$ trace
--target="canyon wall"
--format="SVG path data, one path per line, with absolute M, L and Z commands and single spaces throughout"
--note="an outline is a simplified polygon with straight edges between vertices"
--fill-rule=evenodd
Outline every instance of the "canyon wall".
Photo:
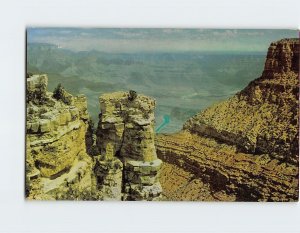
M 53 93 L 47 91 L 48 75 L 29 75 L 26 79 L 26 195 L 27 199 L 46 200 L 152 200 L 233 201 L 298 201 L 299 182 L 299 39 L 284 39 L 270 45 L 262 75 L 250 83 L 246 88 L 229 99 L 205 109 L 185 123 L 182 131 L 171 135 L 163 134 L 155 135 L 154 128 L 155 121 L 154 117 L 155 99 L 131 91 L 110 93 L 99 96 L 100 111 L 97 129 L 95 133 L 89 119 L 85 95 L 73 96 L 59 85 Z
M 156 143 L 159 157 L 166 163 L 163 168 L 161 173 L 172 178 L 174 172 L 166 172 L 172 167 L 176 172 L 176 176 L 181 173 L 190 173 L 194 176 L 186 175 L 182 182 L 177 184 L 176 180 L 161 178 L 164 194 L 169 199 L 183 200 L 188 199 L 198 200 L 283 201 L 298 201 L 299 146 L 299 39 L 284 39 L 270 44 L 262 76 L 253 81 L 243 90 L 231 98 L 206 109 L 193 117 L 184 124 L 182 132 L 172 135 L 161 135 L 157 138 Z M 178 192 L 185 193 L 192 182 L 198 181 L 198 189 L 204 188 L 208 195 L 204 198 L 195 187 L 193 196 L 187 195 L 183 197 L 178 196 Z

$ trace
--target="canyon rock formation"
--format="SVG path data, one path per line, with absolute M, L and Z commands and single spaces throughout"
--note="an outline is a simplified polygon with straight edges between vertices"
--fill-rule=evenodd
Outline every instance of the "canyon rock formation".
M 108 93 L 99 97 L 100 110 L 98 126 L 94 132 L 87 109 L 87 101 L 84 95 L 73 96 L 59 85 L 53 93 L 47 90 L 48 75 L 28 75 L 26 79 L 26 102 L 27 106 L 26 125 L 26 198 L 40 200 L 145 200 L 238 201 L 298 201 L 299 188 L 299 39 L 283 39 L 270 45 L 262 75 L 250 83 L 246 88 L 224 102 L 218 103 L 202 111 L 187 121 L 179 133 L 155 135 L 154 128 L 155 120 L 154 116 L 155 100 L 133 91 Z
M 110 171 L 103 177 L 104 172 L 99 172 L 97 176 L 101 187 L 106 192 L 111 192 L 109 183 L 113 182 L 115 187 L 119 187 L 122 182 L 122 188 L 112 192 L 112 199 L 116 199 L 131 200 L 158 200 L 162 190 L 158 178 L 161 165 L 161 160 L 157 158 L 154 142 L 154 113 L 155 101 L 152 99 L 143 95 L 133 95 L 123 92 L 105 94 L 99 98 L 101 112 L 97 132 L 97 144 L 101 155 L 98 159 L 97 169 Z M 103 186 L 103 180 L 111 180 L 107 184 Z M 114 167 L 114 169 L 106 169 L 109 167 Z M 105 196 L 111 196 L 106 194 Z
M 298 201 L 299 149 L 299 66 L 299 39 L 284 39 L 270 44 L 262 76 L 251 82 L 246 88 L 229 99 L 204 110 L 186 122 L 181 133 L 170 135 L 161 135 L 157 137 L 156 144 L 159 157 L 165 162 L 162 170 L 161 183 L 163 187 L 163 193 L 169 200 L 213 200 L 236 201 Z M 180 181 L 175 178 L 181 176 Z
M 87 102 L 84 96 L 74 97 L 61 88 L 61 99 L 58 100 L 53 97 L 53 93 L 47 91 L 48 76 L 44 75 L 34 75 L 26 79 L 27 85 L 27 108 L 26 131 L 26 196 L 30 199 L 82 199 L 82 197 L 91 191 L 92 181 L 92 159 L 86 154 L 85 145 L 85 137 L 87 126 L 88 115 L 87 110 Z
M 94 200 L 159 200 L 162 190 L 159 180 L 159 172 L 162 162 L 157 156 L 154 141 L 154 115 L 155 101 L 149 97 L 138 95 L 132 91 L 128 93 L 122 92 L 106 94 L 100 97 L 100 112 L 96 143 L 93 143 L 93 133 L 89 131 L 89 116 L 87 112 L 87 104 L 86 99 L 83 95 L 74 97 L 60 86 L 52 93 L 47 91 L 47 75 L 33 75 L 26 78 L 27 86 L 26 157 L 26 195 L 28 199 L 54 200 L 61 199 Z M 99 153 L 91 155 L 89 152 L 92 146 L 97 146 Z

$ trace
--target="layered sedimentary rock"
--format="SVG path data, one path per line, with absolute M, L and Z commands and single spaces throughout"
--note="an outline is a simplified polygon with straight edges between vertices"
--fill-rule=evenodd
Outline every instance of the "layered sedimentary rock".
M 113 193 L 111 199 L 136 200 L 155 200 L 160 196 L 161 190 L 161 186 L 158 179 L 161 165 L 161 160 L 157 158 L 154 142 L 154 114 L 155 100 L 145 96 L 122 92 L 117 92 L 103 95 L 99 99 L 101 112 L 97 132 L 97 144 L 101 155 L 98 159 L 98 164 L 94 169 L 102 171 L 107 169 L 107 177 L 103 176 L 104 172 L 97 172 L 98 185 L 107 193 L 109 199 L 109 193 Z M 122 195 L 118 193 L 117 189 L 111 192 L 109 183 L 105 186 L 105 181 L 118 180 L 115 184 L 116 188 L 122 179 Z M 122 172 L 122 176 L 120 178 L 120 172 Z M 108 168 L 114 167 L 113 170 Z
M 229 200 L 293 201 L 298 199 L 299 125 L 299 109 L 298 105 L 299 89 L 299 39 L 285 39 L 280 41 L 272 43 L 269 48 L 262 76 L 252 82 L 243 90 L 231 98 L 204 110 L 186 122 L 182 132 L 174 135 L 158 137 L 156 143 L 159 157 L 167 164 L 163 167 L 168 170 L 168 164 L 184 171 L 194 174 L 193 178 L 186 178 L 186 184 L 196 179 L 209 186 L 205 189 L 212 194 L 207 199 Z M 164 193 L 169 199 L 176 198 L 176 192 L 170 191 L 169 179 L 163 179 L 161 182 L 164 189 Z M 171 189 L 178 190 L 183 187 L 176 186 L 176 181 Z M 198 200 L 207 200 L 199 196 Z
M 299 163 L 299 108 L 298 104 L 299 90 L 299 41 L 295 39 L 285 39 L 271 44 L 268 52 L 264 70 L 261 77 L 253 81 L 243 90 L 224 102 L 215 105 L 201 112 L 186 122 L 181 132 L 170 135 L 159 135 L 154 139 L 154 113 L 155 101 L 148 97 L 131 92 L 119 92 L 107 94 L 100 97 L 100 111 L 97 133 L 97 149 L 93 158 L 87 155 L 86 145 L 94 146 L 93 132 L 87 130 L 88 117 L 86 98 L 82 96 L 74 97 L 60 87 L 53 93 L 47 91 L 47 75 L 32 75 L 27 77 L 26 162 L 26 195 L 28 199 L 48 199 L 143 200 L 263 201 L 298 201 Z
M 161 135 L 157 137 L 157 145 L 159 156 L 164 162 L 164 165 L 161 177 L 161 182 L 163 189 L 163 193 L 168 200 L 198 200 L 207 201 L 211 200 L 228 201 L 290 201 L 297 200 L 298 194 L 298 167 L 272 158 L 268 154 L 260 155 L 248 154 L 239 152 L 236 146 L 221 143 L 215 139 L 196 135 L 187 131 L 183 131 L 179 133 L 169 136 L 165 136 Z M 165 172 L 171 168 L 172 167 L 171 171 Z
M 237 145 L 243 150 L 247 152 L 261 154 L 266 153 L 282 161 L 286 161 L 294 164 L 298 164 L 298 129 L 299 124 L 298 120 L 299 114 L 298 102 L 299 90 L 299 39 L 293 40 L 282 40 L 276 43 L 272 43 L 269 49 L 265 65 L 265 69 L 261 77 L 253 81 L 242 91 L 233 97 L 226 101 L 211 107 L 205 110 L 189 120 L 184 126 L 185 129 L 197 134 L 210 136 L 225 142 Z
M 27 78 L 27 96 L 26 147 L 26 195 L 28 199 L 40 199 L 44 200 L 57 199 L 120 200 L 157 200 L 160 196 L 162 190 L 158 178 L 162 161 L 157 158 L 154 142 L 154 114 L 155 100 L 142 95 L 137 96 L 134 92 L 128 93 L 123 92 L 107 94 L 100 97 L 100 119 L 97 134 L 97 146 L 100 151 L 91 157 L 86 153 L 90 151 L 88 146 L 93 146 L 93 133 L 88 125 L 89 119 L 86 99 L 83 95 L 74 97 L 59 85 L 53 93 L 47 91 L 47 83 L 48 79 L 46 75 L 32 75 Z
M 85 145 L 85 138 L 87 126 L 86 122 L 88 118 L 86 97 L 82 96 L 74 97 L 61 88 L 61 99 L 55 99 L 53 93 L 47 91 L 47 81 L 48 79 L 46 75 L 34 75 L 26 79 L 27 85 L 27 100 L 26 139 L 26 181 L 27 192 L 26 194 L 29 199 L 81 199 L 91 190 L 92 182 L 92 159 L 86 154 Z

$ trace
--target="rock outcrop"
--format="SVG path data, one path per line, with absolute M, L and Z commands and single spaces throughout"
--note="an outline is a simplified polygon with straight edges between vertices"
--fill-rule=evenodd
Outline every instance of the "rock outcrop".
M 195 198 L 199 200 L 208 200 L 215 199 L 219 200 L 262 201 L 298 201 L 299 146 L 299 39 L 283 39 L 270 45 L 265 64 L 264 70 L 261 77 L 253 81 L 243 90 L 231 98 L 204 110 L 186 122 L 181 133 L 173 135 L 162 135 L 157 138 L 156 143 L 159 157 L 166 163 L 163 169 L 167 170 L 172 166 L 195 175 L 184 180 L 188 184 L 196 179 L 207 186 L 205 190 L 211 193 L 211 196 Z M 178 198 L 176 192 L 185 188 L 174 183 L 171 192 L 169 180 L 162 177 L 161 182 L 166 196 L 170 199 Z M 169 175 L 163 171 L 162 174 Z
M 251 153 L 260 154 L 266 153 L 274 158 L 294 164 L 298 164 L 298 157 L 299 123 L 298 119 L 299 115 L 298 101 L 299 91 L 299 39 L 293 40 L 283 40 L 271 44 L 268 53 L 265 65 L 265 69 L 261 77 L 253 81 L 243 90 L 228 100 L 207 109 L 192 118 L 184 125 L 184 129 L 200 135 L 205 135 L 239 146 L 243 151 Z
M 161 160 L 157 158 L 154 142 L 154 114 L 155 100 L 145 96 L 122 92 L 105 94 L 99 98 L 101 112 L 97 132 L 97 144 L 100 152 L 95 169 L 99 171 L 97 175 L 98 184 L 106 194 L 107 198 L 112 199 L 135 200 L 155 200 L 159 198 L 162 190 L 158 178 L 161 165 Z M 111 182 L 113 182 L 113 187 L 119 187 L 121 182 L 122 195 L 119 188 L 111 189 Z
M 26 147 L 26 195 L 28 199 L 38 199 L 47 200 L 51 199 L 106 200 L 159 200 L 162 189 L 158 178 L 162 161 L 157 158 L 154 142 L 154 113 L 155 101 L 149 97 L 138 95 L 132 91 L 128 93 L 123 92 L 106 94 L 100 97 L 100 119 L 97 134 L 97 141 L 95 145 L 92 127 L 87 110 L 86 98 L 82 95 L 74 97 L 59 85 L 53 93 L 47 91 L 47 75 L 32 75 L 27 78 L 27 96 Z
M 48 79 L 46 75 L 34 75 L 27 78 L 27 105 L 26 134 L 26 183 L 27 191 L 26 195 L 28 199 L 82 199 L 91 192 L 92 182 L 92 159 L 86 154 L 85 143 L 85 137 L 87 126 L 86 122 L 88 118 L 86 97 L 82 96 L 74 97 L 62 89 L 63 93 L 62 98 L 58 100 L 53 97 L 53 93 L 47 91 L 47 83 Z
M 187 131 L 183 131 L 177 134 L 167 136 L 161 135 L 157 137 L 158 156 L 163 160 L 164 164 L 162 169 L 161 182 L 163 188 L 163 192 L 167 200 L 195 200 L 208 201 L 212 200 L 225 201 L 295 201 L 298 197 L 298 167 L 287 163 L 282 163 L 266 154 L 262 155 L 247 154 L 239 152 L 236 146 L 221 143 L 215 139 L 196 135 Z
M 86 97 L 82 95 L 74 97 L 60 86 L 52 93 L 47 91 L 48 75 L 28 75 L 26 82 L 27 115 L 26 120 L 26 195 L 27 199 L 52 200 L 68 199 L 73 200 L 149 200 L 256 201 L 298 201 L 299 184 L 299 39 L 284 39 L 270 45 L 262 75 L 230 99 L 204 110 L 186 122 L 179 133 L 168 135 L 160 134 L 155 137 L 154 128 L 154 117 L 155 99 L 142 95 L 137 95 L 134 91 L 109 93 L 99 97 L 100 109 L 98 128 L 95 135 L 92 124 L 89 120 Z

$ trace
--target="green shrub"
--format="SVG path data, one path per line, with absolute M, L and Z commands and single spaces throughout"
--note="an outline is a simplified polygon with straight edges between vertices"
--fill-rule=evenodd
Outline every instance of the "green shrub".
M 62 99 L 63 95 L 63 91 L 64 89 L 61 84 L 60 82 L 57 87 L 54 89 L 53 93 L 53 97 L 58 100 Z
M 137 97 L 137 92 L 133 90 L 131 90 L 129 91 L 129 95 L 128 99 L 131 101 L 135 100 Z

